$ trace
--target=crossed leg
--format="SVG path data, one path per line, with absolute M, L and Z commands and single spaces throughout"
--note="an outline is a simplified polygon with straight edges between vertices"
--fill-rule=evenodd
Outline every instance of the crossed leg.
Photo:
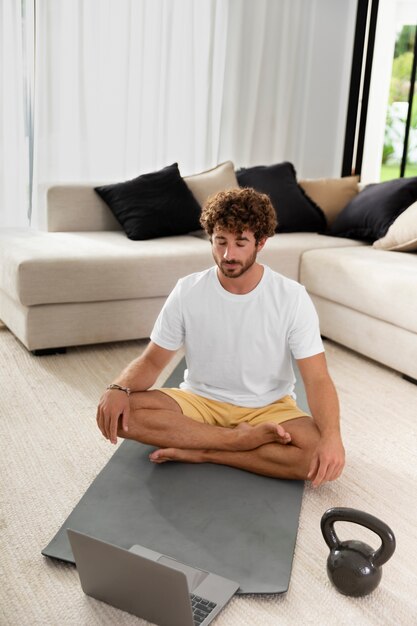
M 279 478 L 306 480 L 309 471 L 312 454 L 318 442 L 319 433 L 311 417 L 302 417 L 286 421 L 280 425 L 292 440 L 272 443 L 266 443 L 254 449 L 233 451 L 209 449 L 188 449 L 168 448 L 160 449 L 151 454 L 150 459 L 156 463 L 162 463 L 168 461 L 178 461 L 194 463 L 208 462 L 226 465 L 253 472 L 262 475 Z
M 150 460 L 156 463 L 175 461 L 198 463 L 207 462 L 227 465 L 267 476 L 283 478 L 306 479 L 312 455 L 319 438 L 319 433 L 311 417 L 302 417 L 289 420 L 283 424 L 265 423 L 254 426 L 245 424 L 235 428 L 227 428 L 200 423 L 184 415 L 174 399 L 160 391 L 155 390 L 131 394 L 131 408 L 128 432 L 118 429 L 118 436 L 157 446 L 159 449 L 150 454 Z

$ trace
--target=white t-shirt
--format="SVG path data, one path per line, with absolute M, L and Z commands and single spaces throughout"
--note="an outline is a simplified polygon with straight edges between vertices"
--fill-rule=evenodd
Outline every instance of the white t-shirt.
M 291 353 L 296 360 L 309 357 L 324 351 L 319 329 L 318 317 L 310 298 L 302 285 L 275 272 L 265 265 L 261 281 L 251 292 L 241 295 L 232 294 L 223 288 L 218 278 L 216 266 L 180 279 L 160 312 L 151 335 L 151 341 L 168 350 L 177 350 L 184 345 L 188 370 L 184 374 L 184 381 L 180 387 L 205 397 L 245 407 L 262 407 L 288 395 L 295 397 L 294 389 L 295 378 L 291 361 Z

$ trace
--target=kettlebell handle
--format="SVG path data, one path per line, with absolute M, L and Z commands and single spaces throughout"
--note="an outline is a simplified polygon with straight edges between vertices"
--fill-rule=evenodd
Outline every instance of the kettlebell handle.
M 334 525 L 336 521 L 342 521 L 354 523 L 361 525 L 378 534 L 381 540 L 381 545 L 378 550 L 374 551 L 370 557 L 373 565 L 376 567 L 382 566 L 394 553 L 396 544 L 394 535 L 391 529 L 382 521 L 370 514 L 353 508 L 335 507 L 327 510 L 323 515 L 321 521 L 321 528 L 325 541 L 330 549 L 336 549 L 340 547 L 341 543 L 334 529 Z

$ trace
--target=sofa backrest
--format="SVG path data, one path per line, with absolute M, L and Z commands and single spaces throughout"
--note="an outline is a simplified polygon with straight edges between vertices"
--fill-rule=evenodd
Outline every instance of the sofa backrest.
M 107 183 L 93 183 L 59 183 L 43 187 L 43 207 L 46 199 L 46 229 L 51 232 L 102 231 L 119 231 L 123 229 L 107 205 L 95 191 L 94 187 Z M 198 182 L 198 176 L 185 177 L 185 181 Z M 359 190 L 363 189 L 366 185 L 359 183 Z M 349 177 L 347 181 L 355 179 L 356 184 L 356 177 Z M 206 196 L 208 191 L 204 186 L 203 190 Z M 309 181 L 298 181 L 302 184 Z M 320 183 L 320 179 L 312 182 Z M 190 183 L 191 191 L 195 192 Z M 223 167 L 230 162 L 217 167 Z M 322 184 L 327 180 L 321 179 Z M 223 187 L 227 188 L 222 180 Z
M 94 190 L 94 187 L 103 183 L 89 184 L 77 183 L 79 184 L 58 184 L 49 186 L 46 191 L 47 230 L 51 232 L 84 231 L 106 231 L 123 230 L 107 205 Z

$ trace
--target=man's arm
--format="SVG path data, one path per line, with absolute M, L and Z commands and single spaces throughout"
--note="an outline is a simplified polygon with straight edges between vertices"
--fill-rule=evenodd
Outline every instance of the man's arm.
M 325 355 L 321 353 L 311 357 L 297 360 L 297 364 L 304 382 L 308 403 L 315 423 L 321 435 L 320 440 L 312 459 L 308 476 L 314 486 L 318 486 L 326 481 L 333 480 L 339 477 L 343 469 L 345 461 L 345 454 L 340 432 L 339 411 L 339 404 L 336 390 L 328 372 Z
M 169 363 L 176 353 L 176 351 L 168 350 L 159 346 L 152 341 L 150 341 L 143 354 L 129 364 L 113 382 L 122 386 L 130 388 L 132 392 L 144 391 L 150 388 L 155 382 L 161 372 Z
M 113 382 L 123 387 L 129 388 L 132 392 L 145 391 L 153 385 L 161 372 L 177 352 L 165 349 L 150 341 L 143 354 L 129 364 Z M 117 443 L 117 433 L 119 418 L 122 417 L 122 428 L 127 432 L 130 409 L 129 398 L 125 392 L 116 389 L 106 390 L 100 400 L 97 410 L 97 424 L 104 436 L 113 443 Z

